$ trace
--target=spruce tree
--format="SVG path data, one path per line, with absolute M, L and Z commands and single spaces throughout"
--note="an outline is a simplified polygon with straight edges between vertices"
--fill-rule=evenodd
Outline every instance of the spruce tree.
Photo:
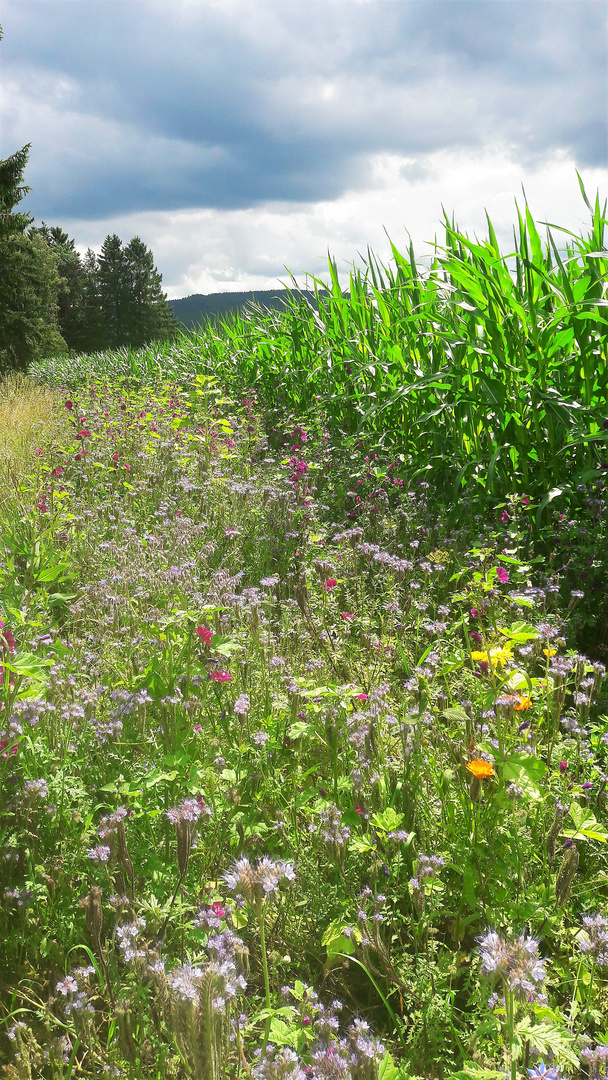
M 163 340 L 174 336 L 177 329 L 177 322 L 161 288 L 162 276 L 154 265 L 154 255 L 137 235 L 130 242 L 125 249 L 128 303 L 125 339 L 130 346 L 139 347 L 152 340 Z
M 61 334 L 71 351 L 82 352 L 88 348 L 88 335 L 84 309 L 86 274 L 80 255 L 75 249 L 75 241 L 70 239 L 67 233 L 57 226 L 49 228 L 44 222 L 39 228 L 30 230 L 30 235 L 37 234 L 45 241 L 58 260 L 58 270 L 61 281 L 61 290 L 58 301 L 58 321 Z
M 14 208 L 30 189 L 22 182 L 30 148 L 29 144 L 0 163 L 0 372 L 14 369 L 25 370 L 32 361 L 43 356 L 66 351 L 66 344 L 58 329 L 58 301 L 61 288 L 57 257 L 39 235 L 27 235 L 25 231 L 33 219 L 29 213 L 14 212 Z
M 99 263 L 97 255 L 89 247 L 82 261 L 84 277 L 83 300 L 83 318 L 86 331 L 86 343 L 83 351 L 90 352 L 101 351 L 109 346 L 109 338 L 105 327 L 101 305 L 99 282 Z
M 129 281 L 126 256 L 120 238 L 115 233 L 106 237 L 99 257 L 97 278 L 99 302 L 108 348 L 117 348 L 125 342 L 125 332 L 128 321 L 129 293 Z

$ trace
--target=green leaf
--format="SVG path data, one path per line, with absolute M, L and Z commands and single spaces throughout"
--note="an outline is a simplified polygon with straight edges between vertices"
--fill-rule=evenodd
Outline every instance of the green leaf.
M 602 824 L 598 822 L 593 813 L 575 802 L 573 802 L 570 807 L 569 814 L 573 821 L 576 827 L 574 830 L 568 829 L 563 830 L 562 835 L 574 839 L 586 839 L 597 840 L 601 842 L 608 842 L 608 832 Z
M 371 817 L 371 824 L 382 831 L 385 832 L 396 830 L 404 819 L 404 814 L 398 813 L 390 806 L 384 811 Z
M 468 720 L 468 714 L 461 708 L 457 706 L 443 710 L 441 717 L 449 720 L 466 724 Z
M 364 838 L 355 838 L 349 842 L 349 849 L 363 855 L 374 850 L 372 843 L 368 840 Z
M 55 663 L 55 659 L 42 658 L 33 654 L 23 653 L 11 658 L 11 662 L 5 662 L 3 666 L 11 672 L 26 678 L 32 678 L 42 682 L 47 677 L 48 673 L 46 669 Z
M 473 862 L 468 862 L 464 869 L 462 891 L 462 895 L 468 907 L 475 908 L 477 901 L 477 890 L 479 882 L 478 872 Z
M 395 1080 L 400 1071 L 394 1063 L 391 1054 L 387 1052 L 381 1061 L 378 1068 L 378 1080 Z
M 510 640 L 517 643 L 523 643 L 529 640 L 536 639 L 540 636 L 538 631 L 533 625 L 522 622 L 515 622 L 509 629 L 499 628 L 499 633 L 505 636 Z
M 579 1064 L 579 1056 L 575 1049 L 576 1037 L 563 1026 L 543 1020 L 544 1021 L 532 1023 L 531 1017 L 524 1017 L 516 1026 L 516 1033 L 519 1038 L 532 1041 L 541 1056 L 551 1054 L 557 1061 L 567 1063 L 576 1069 Z
M 292 739 L 296 739 L 310 734 L 310 727 L 306 722 L 300 721 L 296 721 L 288 728 L 288 736 Z
M 355 951 L 355 944 L 353 940 L 359 941 L 361 937 L 360 933 L 357 928 L 353 928 L 351 938 L 343 934 L 343 924 L 342 920 L 334 920 L 327 928 L 322 937 L 321 944 L 326 948 L 328 961 L 334 959 L 339 953 L 345 953 L 351 956 Z
M 229 656 L 233 651 L 242 649 L 242 647 L 239 643 L 235 642 L 229 637 L 213 634 L 211 641 L 211 646 L 214 651 L 224 656 Z
M 299 1033 L 297 1029 L 287 1023 L 275 1015 L 272 1017 L 270 1025 L 270 1041 L 275 1044 L 281 1046 L 286 1045 L 295 1046 L 298 1040 Z
M 513 782 L 516 786 L 520 787 L 529 798 L 536 800 L 541 798 L 540 784 L 547 771 L 546 765 L 536 757 L 522 753 L 512 753 L 497 761 L 497 766 L 505 782 Z

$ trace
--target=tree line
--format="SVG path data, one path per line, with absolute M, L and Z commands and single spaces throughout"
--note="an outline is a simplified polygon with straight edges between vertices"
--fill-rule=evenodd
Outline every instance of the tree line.
M 69 352 L 89 352 L 122 346 L 139 347 L 153 340 L 163 340 L 176 336 L 179 325 L 161 287 L 162 277 L 155 266 L 153 254 L 137 235 L 125 246 L 116 234 L 106 236 L 99 257 L 89 248 L 83 258 L 75 248 L 75 243 L 59 226 L 34 226 L 32 215 L 18 211 L 19 202 L 31 190 L 23 181 L 31 143 L 0 162 L 0 371 L 25 370 L 34 359 Z

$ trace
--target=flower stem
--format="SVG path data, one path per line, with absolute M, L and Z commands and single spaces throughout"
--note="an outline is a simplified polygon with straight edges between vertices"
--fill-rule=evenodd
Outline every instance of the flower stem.
M 271 1010 L 271 1005 L 269 981 L 265 937 L 265 901 L 259 914 L 260 936 L 260 944 L 266 1004 L 267 1011 Z M 266 1020 L 263 1043 L 262 1054 L 265 1053 L 270 1031 L 271 1018 L 270 1011 Z

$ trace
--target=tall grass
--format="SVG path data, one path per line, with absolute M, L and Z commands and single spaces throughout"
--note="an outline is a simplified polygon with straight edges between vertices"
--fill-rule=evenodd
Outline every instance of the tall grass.
M 512 251 L 503 256 L 489 215 L 487 240 L 472 240 L 444 216 L 445 245 L 436 244 L 430 270 L 417 265 L 412 245 L 404 256 L 391 242 L 392 262 L 386 266 L 368 249 L 364 270 L 352 269 L 347 290 L 341 288 L 335 261 L 329 258 L 329 282 L 312 277 L 317 309 L 301 294 L 278 313 L 253 307 L 245 314 L 182 336 L 178 342 L 132 352 L 46 361 L 31 370 L 41 379 L 70 383 L 111 372 L 146 382 L 161 373 L 182 382 L 196 372 L 212 373 L 228 384 L 255 389 L 267 410 L 282 410 L 301 419 L 322 412 L 333 439 L 353 440 L 364 432 L 402 458 L 412 471 L 431 473 L 435 483 L 455 495 L 469 481 L 495 501 L 518 489 L 548 500 L 555 488 L 567 489 L 587 480 L 605 460 L 607 429 L 608 353 L 606 203 L 601 210 L 598 194 L 592 207 L 579 175 L 581 191 L 592 218 L 587 236 L 577 236 L 559 226 L 547 224 L 544 246 L 529 209 L 518 211 Z M 557 245 L 555 231 L 565 236 L 565 249 Z
M 25 477 L 32 474 L 32 463 L 36 461 L 36 451 L 40 452 L 51 443 L 56 432 L 58 424 L 55 406 L 56 394 L 49 388 L 20 373 L 12 373 L 0 380 L 0 506 L 9 499 Z

